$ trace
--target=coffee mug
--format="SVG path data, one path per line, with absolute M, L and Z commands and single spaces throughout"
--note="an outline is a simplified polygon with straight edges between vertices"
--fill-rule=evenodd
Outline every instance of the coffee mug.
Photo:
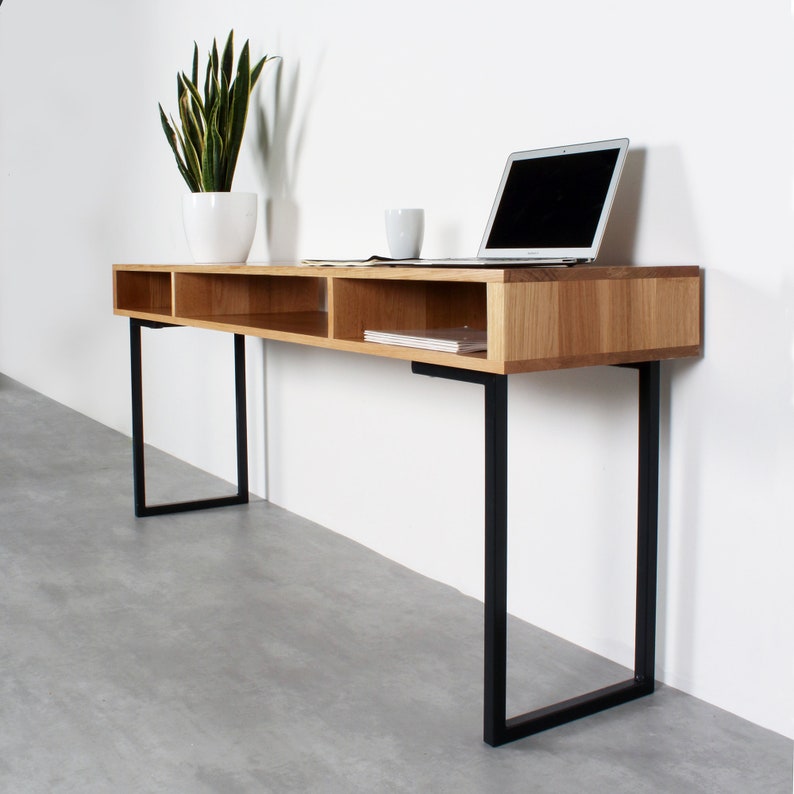
M 424 232 L 424 209 L 390 209 L 385 211 L 385 218 L 387 238 L 390 254 L 393 259 L 413 259 L 419 257 L 422 245 Z

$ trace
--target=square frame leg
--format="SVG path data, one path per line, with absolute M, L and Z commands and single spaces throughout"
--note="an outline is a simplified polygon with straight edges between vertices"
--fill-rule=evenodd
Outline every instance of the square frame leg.
M 658 360 L 627 365 L 638 370 L 638 406 L 639 420 L 638 453 L 637 552 L 635 620 L 635 661 L 634 678 L 511 718 L 506 717 L 507 618 L 507 376 L 412 362 L 412 372 L 419 374 L 481 384 L 485 389 L 485 550 L 483 739 L 489 745 L 498 746 L 650 694 L 654 691 L 657 569 L 660 366 Z
M 249 499 L 247 443 L 247 419 L 245 353 L 245 336 L 234 333 L 236 425 L 237 467 L 237 495 L 161 504 L 148 505 L 146 501 L 145 450 L 144 439 L 142 361 L 141 331 L 143 327 L 154 329 L 181 327 L 167 324 L 130 318 L 130 344 L 134 502 L 134 512 L 137 517 L 143 517 L 248 503 Z

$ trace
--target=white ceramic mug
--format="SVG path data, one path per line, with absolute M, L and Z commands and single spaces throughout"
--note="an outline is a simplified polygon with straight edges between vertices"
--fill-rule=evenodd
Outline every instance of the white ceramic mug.
M 411 259 L 419 257 L 422 245 L 424 232 L 424 209 L 390 209 L 385 211 L 385 220 L 388 245 L 391 257 L 395 259 Z

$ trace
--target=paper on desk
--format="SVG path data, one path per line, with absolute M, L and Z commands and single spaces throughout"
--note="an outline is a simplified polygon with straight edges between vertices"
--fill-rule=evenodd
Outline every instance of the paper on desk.
M 478 352 L 487 350 L 487 331 L 465 327 L 455 328 L 431 329 L 388 331 L 380 330 L 365 330 L 364 335 L 365 341 L 445 352 L 458 353 Z
M 304 259 L 300 262 L 305 265 L 341 267 L 368 267 L 385 264 L 399 264 L 402 260 L 397 260 L 375 255 L 367 259 L 361 260 L 342 260 L 316 259 Z

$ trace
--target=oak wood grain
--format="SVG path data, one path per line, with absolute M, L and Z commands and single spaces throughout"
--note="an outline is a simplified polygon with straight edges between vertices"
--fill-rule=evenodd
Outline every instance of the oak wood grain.
M 117 315 L 170 322 L 340 350 L 494 372 L 509 373 L 696 356 L 702 348 L 702 273 L 697 266 L 647 267 L 580 266 L 569 268 L 324 267 L 297 265 L 114 265 L 114 310 Z M 488 330 L 488 354 L 457 355 L 363 342 L 364 330 L 406 330 L 464 326 Z

